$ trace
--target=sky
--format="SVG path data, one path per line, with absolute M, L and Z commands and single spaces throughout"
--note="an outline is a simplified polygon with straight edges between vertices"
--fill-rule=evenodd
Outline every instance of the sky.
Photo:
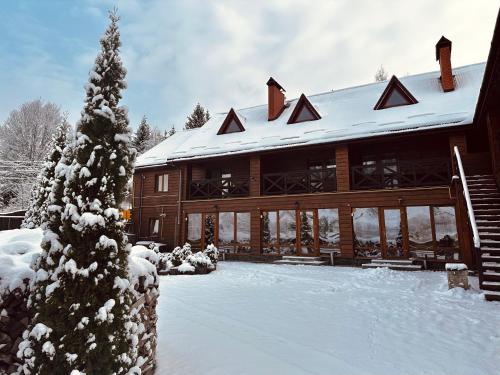
M 399 76 L 437 70 L 439 66 L 435 59 L 435 45 L 442 34 L 452 41 L 452 66 L 459 66 L 486 61 L 500 0 L 385 0 L 381 1 L 365 0 L 196 0 L 43 0 L 0 0 L 0 124 L 6 119 L 10 111 L 27 101 L 37 99 L 54 102 L 69 113 L 69 120 L 74 123 L 79 119 L 85 93 L 83 88 L 99 48 L 99 39 L 107 25 L 107 10 L 116 6 L 121 17 L 122 55 L 127 74 L 128 87 L 121 102 L 128 107 L 131 126 L 135 129 L 143 115 L 147 116 L 151 125 L 164 129 L 183 127 L 187 116 L 198 101 L 212 112 L 227 112 L 232 106 L 236 109 L 267 103 L 267 79 L 272 76 L 285 88 L 287 99 L 373 82 L 376 70 L 382 65 L 391 74 Z

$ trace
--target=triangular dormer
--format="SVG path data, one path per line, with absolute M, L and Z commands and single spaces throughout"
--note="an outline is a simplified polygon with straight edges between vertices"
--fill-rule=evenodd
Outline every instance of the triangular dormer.
M 321 119 L 321 117 L 314 107 L 303 93 L 299 99 L 287 123 L 290 124 L 317 120 Z
M 384 109 L 399 106 L 409 105 L 419 103 L 415 98 L 408 90 L 398 79 L 397 77 L 393 75 L 384 91 L 373 109 L 376 110 Z
M 241 132 L 245 131 L 245 129 L 233 108 L 231 108 L 229 112 L 221 126 L 217 134 L 219 135 L 224 134 L 239 132 Z

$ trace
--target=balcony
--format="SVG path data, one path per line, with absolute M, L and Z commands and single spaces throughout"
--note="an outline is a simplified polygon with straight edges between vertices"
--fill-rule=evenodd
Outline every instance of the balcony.
M 263 195 L 275 195 L 298 194 L 328 192 L 332 192 L 336 191 L 336 168 L 324 168 L 322 169 L 313 169 L 289 172 L 273 173 L 266 173 L 262 175 L 262 191 Z
M 204 179 L 203 180 L 191 181 L 189 185 L 189 199 L 219 199 L 224 198 L 245 197 L 249 196 L 249 178 L 226 178 L 222 178 Z
M 351 190 L 358 190 L 419 187 L 431 186 L 448 185 L 451 179 L 451 166 L 449 158 L 429 158 L 431 159 L 409 160 L 391 160 L 389 163 L 380 161 L 376 163 L 353 166 L 350 168 L 351 174 Z

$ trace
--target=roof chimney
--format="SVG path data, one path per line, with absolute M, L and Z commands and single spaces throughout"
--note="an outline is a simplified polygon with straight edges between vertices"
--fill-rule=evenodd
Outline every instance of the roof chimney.
M 436 60 L 438 60 L 440 64 L 441 77 L 440 78 L 442 87 L 444 92 L 453 91 L 455 87 L 454 84 L 454 80 L 452 72 L 451 59 L 451 54 L 452 42 L 443 36 L 442 36 L 436 45 Z
M 285 91 L 282 86 L 271 77 L 267 82 L 268 90 L 268 121 L 272 121 L 278 118 L 284 109 L 286 104 L 284 103 L 285 99 L 284 93 Z

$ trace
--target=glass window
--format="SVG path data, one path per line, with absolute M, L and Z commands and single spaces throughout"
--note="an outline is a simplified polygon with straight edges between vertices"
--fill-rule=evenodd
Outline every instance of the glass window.
M 401 209 L 384 209 L 385 238 L 387 257 L 403 257 L 403 232 L 401 222 Z
M 251 252 L 250 243 L 250 212 L 238 212 L 236 217 L 237 225 L 236 241 L 237 243 L 237 252 L 242 253 L 240 252 L 246 253 Z
M 383 108 L 387 108 L 395 106 L 406 105 L 410 104 L 407 98 L 401 94 L 401 92 L 397 89 L 393 89 L 389 95 Z
M 187 237 L 187 241 L 192 245 L 193 249 L 201 249 L 201 213 L 195 213 L 193 214 L 188 214 L 188 224 Z
M 262 232 L 263 254 L 278 254 L 277 241 L 277 211 L 263 211 L 262 214 Z
M 233 250 L 234 240 L 234 212 L 219 212 L 219 221 L 218 230 L 219 228 L 218 237 L 218 242 L 219 248 L 224 250 L 229 251 Z
M 156 191 L 159 192 L 168 192 L 168 174 L 164 174 L 160 175 L 156 175 Z
M 301 249 L 301 253 L 305 255 L 309 254 L 313 254 L 315 252 L 314 229 L 314 216 L 313 211 L 301 211 L 300 216 L 300 235 Z
M 436 258 L 444 260 L 457 260 L 459 259 L 457 227 L 456 226 L 455 207 L 433 207 L 434 220 L 435 226 L 435 236 L 437 244 L 436 253 Z
M 296 234 L 296 214 L 295 210 L 279 210 L 280 244 L 280 255 L 291 255 L 295 254 Z
M 362 257 L 381 257 L 380 237 L 379 226 L 378 208 L 354 208 L 353 213 L 354 248 L 355 256 Z
M 241 130 L 240 128 L 234 119 L 233 118 L 227 127 L 225 131 L 225 133 L 228 133 L 241 132 Z
M 300 111 L 295 120 L 295 123 L 303 122 L 308 121 L 316 120 L 316 118 L 314 114 L 308 109 L 306 105 L 303 105 Z
M 214 214 L 205 214 L 204 225 L 204 247 L 215 243 L 215 235 L 216 215 Z
M 318 209 L 318 218 L 319 242 L 320 248 L 340 248 L 339 223 L 338 209 Z
M 432 229 L 429 206 L 415 206 L 406 208 L 408 225 L 408 232 L 410 256 L 414 257 L 423 258 L 427 257 L 434 258 Z
M 153 236 L 158 235 L 159 233 L 159 224 L 160 220 L 156 218 L 151 218 L 150 221 L 150 235 Z

